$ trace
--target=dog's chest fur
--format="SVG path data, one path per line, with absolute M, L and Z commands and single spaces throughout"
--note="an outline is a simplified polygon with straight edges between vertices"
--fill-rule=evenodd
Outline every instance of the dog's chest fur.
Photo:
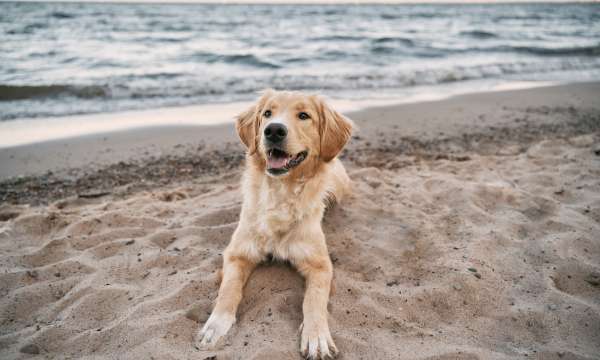
M 306 202 L 305 183 L 300 183 L 290 186 L 281 183 L 276 181 L 269 182 L 267 181 L 261 186 L 265 187 L 259 192 L 258 215 L 258 230 L 262 235 L 270 237 L 279 238 L 283 236 L 291 230 L 297 223 L 302 221 L 305 217 L 310 215 L 314 210 L 312 206 L 307 207 Z M 316 198 L 313 200 L 317 201 L 320 199 Z
M 253 225 L 256 236 L 256 245 L 260 253 L 270 253 L 279 258 L 288 258 L 295 239 L 293 235 L 299 224 L 309 221 L 315 221 L 320 222 L 324 210 L 324 206 L 321 191 L 314 191 L 310 183 L 302 182 L 293 185 L 285 184 L 279 181 L 271 181 L 267 180 L 258 187 L 254 203 Z

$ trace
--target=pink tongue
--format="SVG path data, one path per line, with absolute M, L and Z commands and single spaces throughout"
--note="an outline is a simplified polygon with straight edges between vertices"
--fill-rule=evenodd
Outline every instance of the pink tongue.
M 268 167 L 272 169 L 277 169 L 285 167 L 286 164 L 288 159 L 285 157 L 269 157 L 268 160 Z

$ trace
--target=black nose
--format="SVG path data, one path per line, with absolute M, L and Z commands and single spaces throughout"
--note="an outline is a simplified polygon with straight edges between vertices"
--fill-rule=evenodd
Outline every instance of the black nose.
M 264 133 L 265 137 L 269 142 L 276 143 L 282 142 L 286 138 L 287 134 L 287 129 L 285 125 L 278 123 L 271 123 L 265 128 Z

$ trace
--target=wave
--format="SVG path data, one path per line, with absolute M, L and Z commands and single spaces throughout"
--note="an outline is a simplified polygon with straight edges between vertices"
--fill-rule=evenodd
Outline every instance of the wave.
M 382 44 L 399 43 L 408 46 L 412 46 L 414 45 L 414 41 L 408 38 L 402 37 L 379 37 L 381 38 L 376 38 L 372 40 L 373 43 L 378 44 Z
M 453 52 L 442 49 L 430 47 L 424 47 L 408 49 L 407 47 L 396 47 L 387 45 L 387 46 L 376 45 L 370 48 L 371 53 L 377 55 L 403 55 L 415 57 L 420 58 L 441 58 Z
M 159 37 L 145 36 L 143 37 L 133 38 L 132 37 L 131 42 L 140 43 L 146 43 L 150 44 L 161 43 L 179 43 L 186 42 L 190 40 L 190 37 L 171 37 L 165 36 Z
M 109 85 L 89 85 L 85 86 L 60 84 L 32 86 L 28 85 L 0 85 L 0 101 L 30 100 L 54 98 L 104 99 L 112 101 L 125 101 L 129 99 L 176 98 L 200 98 L 211 95 L 250 94 L 266 87 L 275 87 L 299 90 L 321 89 L 326 90 L 385 88 L 397 88 L 509 76 L 521 74 L 546 73 L 561 71 L 600 69 L 600 60 L 556 59 L 545 61 L 502 62 L 491 64 L 464 66 L 458 65 L 427 69 L 385 69 L 380 71 L 369 68 L 360 70 L 348 68 L 348 72 L 325 74 L 311 74 L 307 73 L 300 75 L 286 72 L 270 73 L 248 77 L 242 74 L 225 76 L 197 77 L 192 74 L 176 72 L 150 72 L 145 74 L 120 76 L 107 79 Z M 247 56 L 238 60 L 248 62 Z
M 513 46 L 509 49 L 519 52 L 526 53 L 534 55 L 549 56 L 596 56 L 600 55 L 600 44 L 592 46 L 573 47 L 551 48 L 538 47 L 524 46 Z
M 260 68 L 276 69 L 281 68 L 281 65 L 258 57 L 252 54 L 218 54 L 207 52 L 198 52 L 190 56 L 185 56 L 189 60 L 199 60 L 208 63 L 219 63 L 236 64 L 250 66 Z
M 457 48 L 434 46 L 418 46 L 414 43 L 410 41 L 399 41 L 403 38 L 398 38 L 398 42 L 403 46 L 397 46 L 393 41 L 374 41 L 374 45 L 369 50 L 375 54 L 405 54 L 413 56 L 426 58 L 437 57 L 441 57 L 454 54 L 483 53 L 513 53 L 551 57 L 567 57 L 571 56 L 586 57 L 596 57 L 600 55 L 600 44 L 590 46 L 570 47 L 559 47 L 555 48 L 551 47 L 527 46 L 510 45 L 490 46 L 477 46 L 473 47 Z M 407 49 L 412 47 L 414 49 Z
M 44 23 L 36 22 L 34 23 L 28 24 L 21 28 L 16 28 L 10 29 L 6 31 L 6 34 L 11 35 L 27 35 L 32 34 L 38 30 L 44 29 L 48 28 L 48 24 Z
M 409 13 L 401 13 L 397 14 L 391 13 L 384 13 L 380 15 L 380 18 L 386 20 L 406 19 L 411 18 L 421 18 L 426 19 L 438 17 L 444 17 L 444 14 L 440 14 L 435 12 L 411 12 Z
M 481 30 L 472 30 L 470 31 L 464 31 L 460 32 L 460 36 L 461 35 L 478 39 L 484 39 L 497 38 L 498 36 L 494 33 Z
M 50 13 L 51 18 L 52 17 L 58 19 L 70 19 L 76 17 L 73 15 L 68 13 L 57 11 Z
M 325 36 L 320 36 L 311 38 L 308 40 L 319 41 L 359 41 L 364 39 L 365 38 L 361 36 L 343 35 L 329 35 Z
M 506 45 L 486 47 L 474 47 L 461 49 L 441 48 L 431 48 L 440 51 L 446 51 L 450 53 L 490 52 L 517 53 L 539 56 L 554 57 L 558 57 L 562 56 L 566 57 L 570 56 L 589 57 L 597 57 L 600 53 L 600 44 L 596 44 L 598 45 L 574 47 L 550 47 L 528 46 Z
M 229 63 L 233 63 L 253 66 L 267 68 L 280 68 L 281 66 L 277 64 L 261 59 L 251 54 L 237 54 L 235 55 L 223 55 L 219 56 L 220 60 Z
M 508 20 L 509 21 L 520 20 L 518 21 L 529 20 L 538 21 L 544 19 L 544 16 L 539 14 L 526 14 L 522 15 L 512 14 L 510 15 L 504 15 L 494 16 L 492 19 L 493 22 L 499 22 Z
M 473 80 L 482 80 L 496 78 L 509 78 L 516 75 L 525 74 L 529 76 L 533 74 L 548 74 L 566 71 L 593 71 L 597 73 L 600 68 L 600 61 L 556 60 L 552 61 L 545 61 L 501 62 L 483 65 L 463 66 L 450 66 L 433 69 L 414 69 L 406 70 L 399 68 L 392 70 L 351 72 L 342 74 L 287 76 L 282 75 L 257 81 L 256 80 L 254 92 L 262 87 L 269 86 L 294 90 L 323 90 L 327 91 L 379 89 L 392 88 L 403 88 L 417 86 L 442 84 Z
M 0 85 L 0 101 L 9 99 L 1 104 L 0 121 L 30 117 L 53 116 L 170 106 L 229 101 L 244 101 L 252 99 L 258 91 L 267 87 L 291 90 L 337 93 L 341 92 L 386 91 L 383 89 L 396 89 L 490 79 L 513 79 L 525 74 L 531 79 L 549 79 L 555 74 L 576 72 L 592 74 L 597 77 L 600 72 L 600 60 L 578 59 L 559 59 L 488 64 L 471 66 L 461 66 L 451 65 L 434 69 L 405 69 L 400 66 L 390 69 L 347 69 L 347 71 L 316 74 L 275 73 L 268 71 L 261 75 L 246 76 L 242 73 L 211 77 L 198 76 L 190 78 L 191 74 L 161 73 L 116 77 L 107 80 L 111 87 L 91 86 L 83 87 L 64 85 L 32 86 L 20 86 Z M 47 99 L 42 107 L 38 101 Z M 150 77 L 158 79 L 148 81 Z
M 55 85 L 44 85 L 34 86 L 26 85 L 20 86 L 0 84 L 0 101 L 8 101 L 32 99 L 48 98 L 66 96 L 89 99 L 90 98 L 98 98 L 107 97 L 111 94 L 107 87 L 94 85 L 90 86 Z

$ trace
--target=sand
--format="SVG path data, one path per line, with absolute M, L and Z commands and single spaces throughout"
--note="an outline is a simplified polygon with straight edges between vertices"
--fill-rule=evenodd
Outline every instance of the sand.
M 437 102 L 376 108 L 351 115 L 361 128 L 343 157 L 355 186 L 353 197 L 328 212 L 323 224 L 334 266 L 335 291 L 330 300 L 330 329 L 343 359 L 600 359 L 600 105 L 597 101 L 600 85 L 596 83 L 463 96 Z M 191 340 L 210 312 L 216 293 L 221 254 L 236 226 L 241 203 L 239 181 L 241 170 L 237 144 L 199 146 L 193 141 L 151 160 L 134 160 L 70 171 L 67 179 L 63 168 L 48 174 L 3 182 L 3 203 L 0 207 L 0 358 L 11 358 L 252 359 L 298 359 L 303 279 L 286 264 L 272 263 L 259 267 L 248 281 L 236 324 L 218 350 L 198 351 Z M 140 173 L 148 163 L 147 184 L 140 186 L 131 174 Z M 42 179 L 51 180 L 48 191 L 38 187 Z M 194 158 L 201 155 L 209 159 L 193 167 Z

